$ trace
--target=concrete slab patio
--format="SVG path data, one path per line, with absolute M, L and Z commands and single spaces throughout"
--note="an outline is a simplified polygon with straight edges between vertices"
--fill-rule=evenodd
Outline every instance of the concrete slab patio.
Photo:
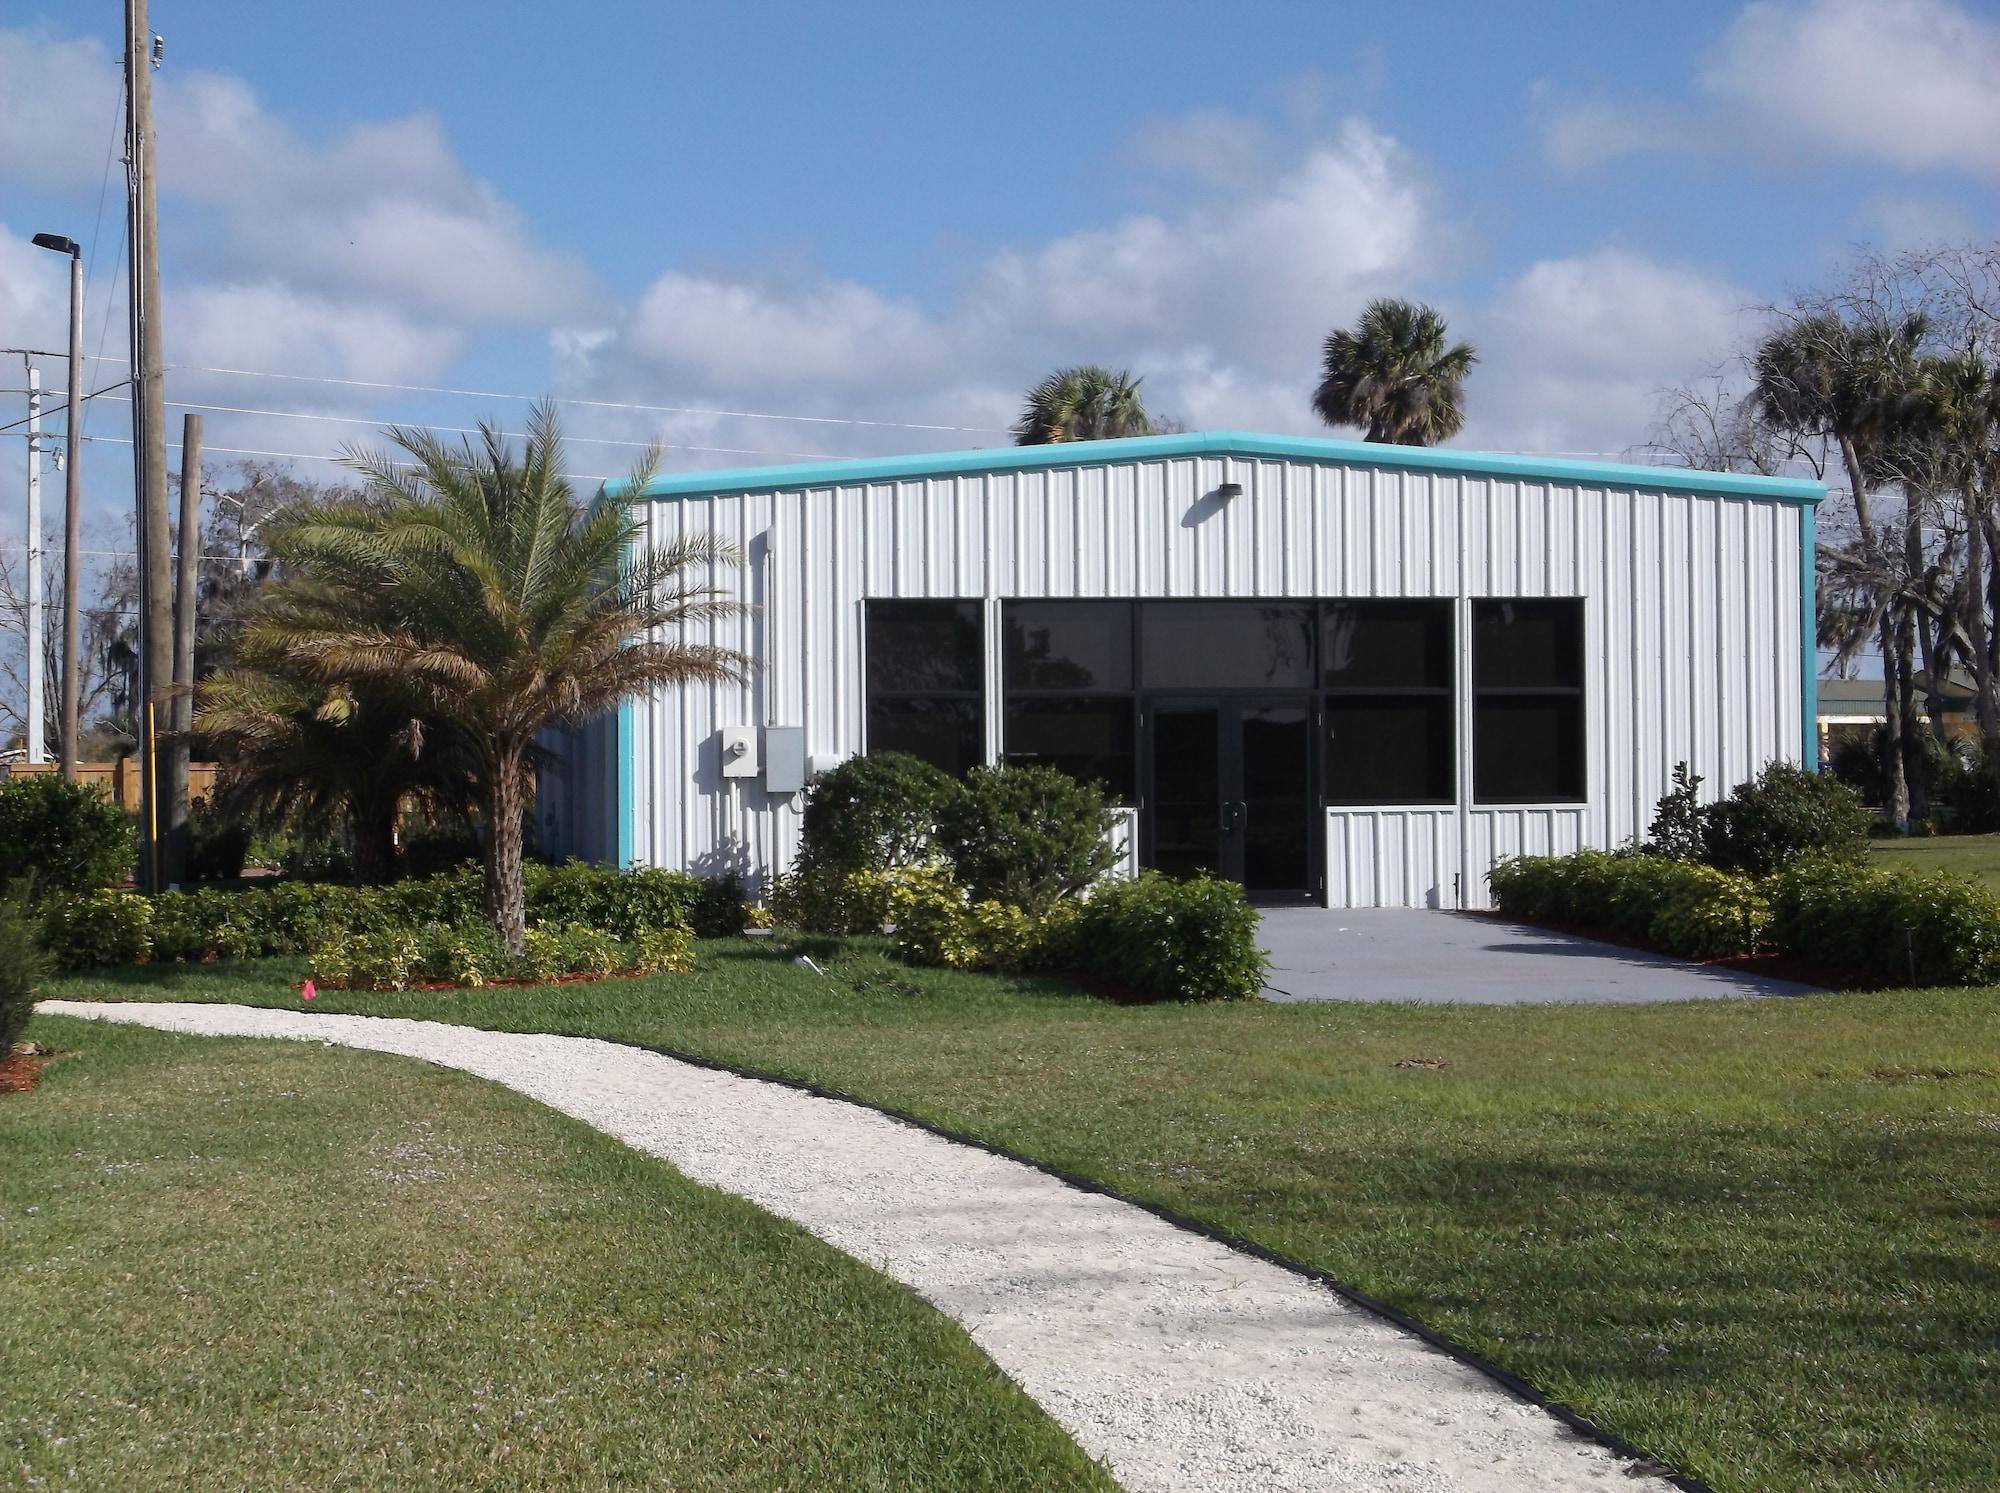
M 1359 1000 L 1494 1004 L 1557 1003 L 1645 1003 L 1732 997 L 1781 997 L 1810 993 L 1812 986 L 1705 966 L 1475 914 L 1403 909 L 1274 908 L 1264 909 L 1259 940 L 1271 960 L 1265 996 L 1278 1001 Z

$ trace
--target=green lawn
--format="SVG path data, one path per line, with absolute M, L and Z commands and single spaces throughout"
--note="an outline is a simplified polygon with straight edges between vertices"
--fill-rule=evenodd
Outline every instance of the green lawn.
M 717 1489 L 1111 1489 L 1114 1485 L 947 1320 L 904 1290 L 798 1231 L 495 1085 L 400 1058 L 289 1043 L 211 1040 L 39 1017 L 31 1033 L 65 1053 L 34 1093 L 0 1100 L 0 1486 L 139 1489 L 636 1486 Z
M 1357 1004 L 1122 1007 L 1080 997 L 1057 984 L 907 969 L 875 942 L 811 945 L 828 978 L 794 967 L 785 941 L 705 943 L 696 976 L 438 995 L 324 996 L 314 1006 L 644 1041 L 804 1079 L 906 1111 L 1162 1204 L 1338 1276 L 1440 1328 L 1632 1441 L 1723 1490 L 1984 1489 L 2000 1486 L 2000 1013 L 1992 991 L 1898 992 L 1646 1007 L 1407 1007 Z M 72 978 L 67 993 L 294 1003 L 297 966 L 279 962 Z
M 2000 835 L 1963 835 L 1899 839 L 1878 839 L 1871 841 L 1871 851 L 1878 862 L 1910 865 L 1925 871 L 1942 871 L 1962 876 L 1969 875 L 1980 879 L 1993 891 L 2000 894 Z

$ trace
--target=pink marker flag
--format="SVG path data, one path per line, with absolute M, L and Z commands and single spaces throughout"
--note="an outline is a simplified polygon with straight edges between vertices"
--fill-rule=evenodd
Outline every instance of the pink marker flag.
M 315 998 L 317 993 L 315 985 L 311 979 L 306 979 L 301 988 L 301 996 L 303 1000 L 309 1001 Z

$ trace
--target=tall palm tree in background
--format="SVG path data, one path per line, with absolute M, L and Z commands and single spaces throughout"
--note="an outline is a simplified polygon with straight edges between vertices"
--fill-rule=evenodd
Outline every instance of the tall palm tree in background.
M 1449 439 L 1463 427 L 1465 379 L 1479 358 L 1470 343 L 1448 344 L 1446 322 L 1434 308 L 1399 299 L 1379 298 L 1368 304 L 1354 330 L 1336 329 L 1325 341 L 1322 379 L 1312 399 L 1315 410 L 1329 425 L 1361 427 L 1369 442 L 1430 446 Z
M 741 615 L 742 604 L 710 583 L 715 570 L 741 563 L 734 546 L 702 534 L 639 547 L 640 527 L 620 502 L 581 507 L 564 476 L 556 410 L 547 403 L 534 410 L 518 458 L 498 429 L 482 423 L 478 438 L 451 447 L 428 432 L 391 427 L 388 436 L 410 461 L 352 452 L 347 461 L 367 482 L 363 501 L 309 504 L 287 512 L 266 537 L 282 572 L 244 628 L 246 645 L 322 686 L 389 689 L 434 725 L 457 731 L 470 752 L 470 775 L 485 827 L 483 850 L 486 915 L 511 951 L 523 948 L 522 826 L 535 738 L 549 728 L 576 725 L 650 689 L 742 677 L 749 663 L 733 649 L 683 637 L 684 630 Z M 630 479 L 636 492 L 652 474 L 650 457 Z
M 1857 546 L 1847 553 L 1833 552 L 1844 587 L 1858 602 L 1844 611 L 1851 624 L 1834 643 L 1848 654 L 1873 628 L 1884 663 L 1885 720 L 1883 750 L 1886 798 L 1894 823 L 1907 832 L 1911 817 L 1914 702 L 1907 627 L 1899 627 L 1897 603 L 1905 557 L 1890 553 L 1879 541 L 1873 506 L 1873 491 L 1894 476 L 1890 459 L 1893 439 L 1923 415 L 1924 399 L 1918 352 L 1929 328 L 1920 316 L 1894 321 L 1872 317 L 1851 321 L 1831 309 L 1792 318 L 1769 334 L 1751 355 L 1752 401 L 1760 417 L 1773 426 L 1801 436 L 1832 440 L 1848 476 L 1856 517 Z M 1913 504 L 1905 541 L 1922 547 Z
M 1113 370 L 1097 365 L 1083 365 L 1057 370 L 1029 391 L 1023 412 L 1012 429 L 1017 444 L 1025 446 L 1156 434 L 1156 426 L 1144 408 L 1140 392 L 1141 381 L 1126 370 Z

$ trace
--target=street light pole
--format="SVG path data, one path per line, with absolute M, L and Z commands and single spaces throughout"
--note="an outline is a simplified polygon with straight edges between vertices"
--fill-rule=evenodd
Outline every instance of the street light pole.
M 58 748 L 62 778 L 67 782 L 75 782 L 79 750 L 79 625 L 81 488 L 80 483 L 81 413 L 83 374 L 82 346 L 84 278 L 80 243 L 64 236 L 46 233 L 34 235 L 34 245 L 70 256 L 70 302 L 65 451 L 65 534 L 60 717 Z

